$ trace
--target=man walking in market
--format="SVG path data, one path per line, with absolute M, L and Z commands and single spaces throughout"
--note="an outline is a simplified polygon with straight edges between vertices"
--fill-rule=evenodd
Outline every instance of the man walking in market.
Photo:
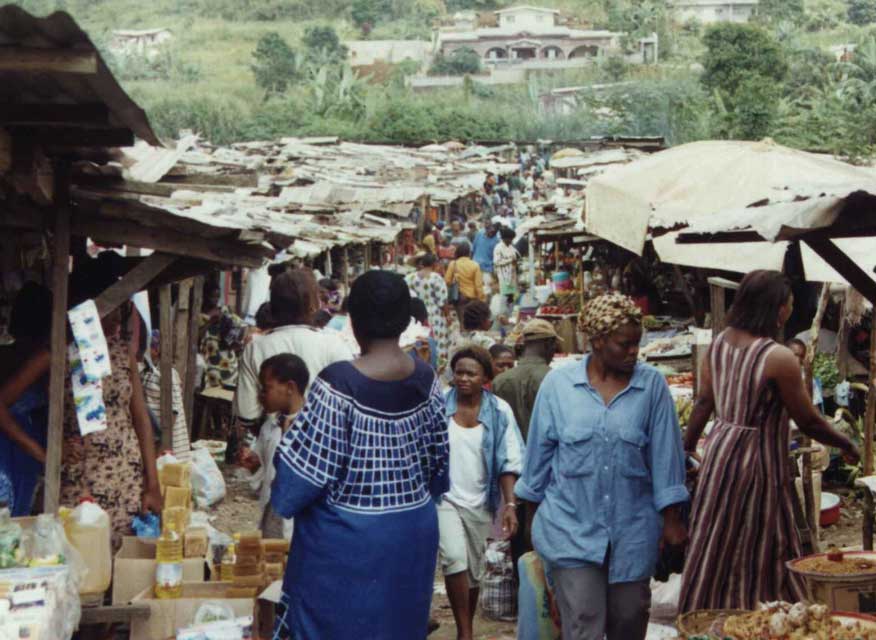
M 550 364 L 562 341 L 549 321 L 541 319 L 535 319 L 529 321 L 523 328 L 521 338 L 524 344 L 522 356 L 514 367 L 497 377 L 493 382 L 493 392 L 505 401 L 511 406 L 525 443 L 533 410 L 538 392 L 544 379 L 550 371 Z M 522 506 L 518 510 L 518 522 L 522 524 L 511 541 L 511 548 L 515 574 L 517 576 L 519 558 L 531 549 L 528 532 L 525 528 L 526 515 Z

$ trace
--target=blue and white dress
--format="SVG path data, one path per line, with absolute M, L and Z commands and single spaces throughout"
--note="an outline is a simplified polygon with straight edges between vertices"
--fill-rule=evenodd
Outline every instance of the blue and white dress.
M 287 565 L 274 639 L 359 638 L 374 640 L 409 640 L 426 637 L 438 547 L 438 522 L 434 499 L 448 490 L 448 443 L 443 394 L 437 377 L 428 365 L 417 359 L 414 373 L 404 381 L 379 382 L 363 375 L 348 361 L 327 366 L 313 383 L 304 408 L 279 445 L 274 461 L 276 470 L 271 499 L 274 509 L 284 518 L 295 517 L 295 533 Z

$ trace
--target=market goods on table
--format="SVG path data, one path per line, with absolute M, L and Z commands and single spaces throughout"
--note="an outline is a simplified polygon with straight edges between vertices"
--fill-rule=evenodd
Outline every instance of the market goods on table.
M 876 600 L 876 572 L 872 568 L 876 563 L 876 553 L 864 551 L 839 553 L 834 550 L 827 554 L 818 554 L 797 559 L 786 563 L 789 570 L 803 578 L 807 588 L 809 601 L 825 603 L 831 610 L 868 613 L 873 610 L 873 604 Z
M 682 333 L 672 337 L 662 338 L 658 338 L 650 342 L 639 351 L 639 359 L 672 358 L 678 358 L 690 356 L 692 352 L 692 345 L 694 342 L 694 335 L 687 333 Z
M 724 636 L 736 640 L 807 640 L 811 638 L 818 640 L 876 640 L 876 618 L 843 618 L 829 613 L 827 606 L 818 604 L 814 605 L 807 605 L 803 603 L 790 604 L 785 602 L 774 602 L 761 605 L 759 611 L 728 617 L 724 622 L 722 630 Z

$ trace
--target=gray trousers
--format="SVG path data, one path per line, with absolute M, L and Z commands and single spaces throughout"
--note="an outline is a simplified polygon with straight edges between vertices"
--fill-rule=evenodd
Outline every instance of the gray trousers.
M 557 605 L 561 618 L 562 640 L 644 640 L 647 634 L 651 601 L 650 580 L 609 585 L 608 578 L 608 567 L 571 568 L 567 569 L 552 568 L 550 573 L 553 581 Z

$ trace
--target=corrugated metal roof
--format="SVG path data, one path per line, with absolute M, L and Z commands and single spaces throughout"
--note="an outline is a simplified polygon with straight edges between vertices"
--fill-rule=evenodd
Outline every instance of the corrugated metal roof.
M 121 88 L 88 36 L 66 12 L 57 12 L 39 19 L 13 4 L 0 7 L 0 47 L 16 47 L 53 50 L 61 54 L 65 51 L 94 53 L 98 59 L 96 73 L 73 73 L 0 70 L 0 102 L 13 104 L 66 105 L 106 105 L 109 111 L 108 127 L 127 128 L 139 138 L 155 145 L 161 144 L 151 127 L 145 113 Z

